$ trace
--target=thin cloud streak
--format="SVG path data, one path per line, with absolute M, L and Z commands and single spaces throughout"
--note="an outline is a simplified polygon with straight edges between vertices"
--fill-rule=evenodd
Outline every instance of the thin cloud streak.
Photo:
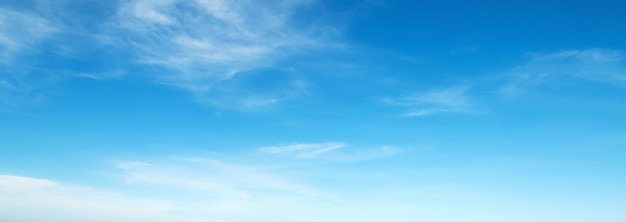
M 586 49 L 584 50 L 570 50 L 552 53 L 536 53 L 530 54 L 530 60 L 526 63 L 513 68 L 505 73 L 505 75 L 509 81 L 499 88 L 498 92 L 506 95 L 516 95 L 535 88 L 561 82 L 565 80 L 582 80 L 626 87 L 626 57 L 623 52 L 617 50 L 599 49 Z
M 441 113 L 453 113 L 466 112 L 470 110 L 471 105 L 468 98 L 469 85 L 464 87 L 458 87 L 439 90 L 435 90 L 423 93 L 420 93 L 409 96 L 390 98 L 384 98 L 383 101 L 386 104 L 391 106 L 406 107 L 410 108 L 412 111 L 407 112 L 404 116 L 411 117 L 423 116 Z
M 287 145 L 262 147 L 258 149 L 259 152 L 269 154 L 280 155 L 302 160 L 316 160 L 327 163 L 332 162 L 343 162 L 345 163 L 367 161 L 392 157 L 404 152 L 405 150 L 397 147 L 389 146 L 382 146 L 375 148 L 354 147 L 342 142 L 329 142 L 325 143 L 296 143 Z
M 316 144 L 310 143 L 297 143 L 288 145 L 263 147 L 259 148 L 260 153 L 261 152 L 273 154 L 281 154 L 290 155 L 300 159 L 305 159 L 314 158 L 327 153 L 343 148 L 347 146 L 347 144 L 340 142 L 329 142 L 327 143 L 320 143 Z
M 620 87 L 626 87 L 626 56 L 622 51 L 605 49 L 585 49 L 583 50 L 568 50 L 551 53 L 530 53 L 528 61 L 496 75 L 478 77 L 472 80 L 472 86 L 455 87 L 419 93 L 408 96 L 391 97 L 383 98 L 382 102 L 388 106 L 405 107 L 411 109 L 403 115 L 409 117 L 419 117 L 447 113 L 476 113 L 476 105 L 480 96 L 480 92 L 484 93 L 482 99 L 486 95 L 495 93 L 496 96 L 512 97 L 546 88 L 555 85 L 578 81 L 582 83 L 592 82 Z

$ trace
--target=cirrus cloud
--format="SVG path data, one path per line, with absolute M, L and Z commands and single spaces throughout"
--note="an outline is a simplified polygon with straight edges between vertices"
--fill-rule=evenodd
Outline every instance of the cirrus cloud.
M 219 107 L 252 110 L 275 105 L 307 93 L 305 86 L 309 78 L 293 67 L 283 65 L 284 61 L 309 53 L 329 50 L 341 45 L 338 40 L 341 34 L 338 28 L 321 21 L 324 16 L 308 17 L 300 16 L 319 2 L 307 0 L 274 0 L 262 2 L 247 0 L 228 1 L 218 0 L 160 0 L 156 1 L 140 0 L 130 0 L 99 2 L 93 1 L 78 2 L 59 0 L 53 2 L 37 0 L 32 5 L 17 9 L 10 5 L 0 6 L 0 65 L 4 70 L 0 79 L 1 90 L 34 92 L 33 88 L 44 85 L 50 85 L 50 79 L 58 80 L 87 77 L 95 80 L 130 75 L 145 77 L 155 83 L 188 91 L 200 103 Z M 259 79 L 263 79 L 265 88 L 256 88 Z M 92 14 L 76 13 L 82 10 L 94 10 Z

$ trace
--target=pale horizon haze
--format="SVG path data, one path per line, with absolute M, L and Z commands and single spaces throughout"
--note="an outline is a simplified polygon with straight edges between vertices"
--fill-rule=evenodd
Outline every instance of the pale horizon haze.
M 505 222 L 626 222 L 626 1 L 611 0 L 477 1 L 363 0 L 0 0 L 0 222 Z

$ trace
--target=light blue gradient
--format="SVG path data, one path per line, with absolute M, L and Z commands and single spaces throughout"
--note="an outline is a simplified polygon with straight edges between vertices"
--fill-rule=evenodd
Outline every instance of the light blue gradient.
M 241 222 L 247 221 L 478 222 L 619 222 L 626 221 L 626 57 L 625 3 L 615 1 L 361 1 L 283 0 L 259 1 L 213 0 L 19 1 L 0 1 L 0 222 L 86 221 Z

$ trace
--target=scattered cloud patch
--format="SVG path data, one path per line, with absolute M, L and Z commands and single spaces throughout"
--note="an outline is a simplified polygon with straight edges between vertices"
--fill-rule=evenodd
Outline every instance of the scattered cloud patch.
M 327 143 L 316 143 L 318 144 L 310 143 L 297 143 L 288 145 L 263 147 L 259 148 L 259 151 L 266 153 L 275 154 L 280 154 L 293 156 L 300 159 L 305 159 L 314 158 L 327 153 L 343 148 L 347 146 L 347 144 L 340 142 L 329 142 Z

